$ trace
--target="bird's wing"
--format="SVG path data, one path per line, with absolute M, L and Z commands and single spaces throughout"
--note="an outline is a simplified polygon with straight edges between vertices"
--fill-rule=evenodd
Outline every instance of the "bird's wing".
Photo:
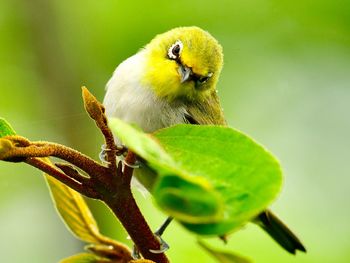
M 186 105 L 187 113 L 188 113 L 185 117 L 187 122 L 191 124 L 208 125 L 226 125 L 226 121 L 224 117 L 223 111 L 220 104 L 219 98 L 215 89 L 204 101 L 196 102 L 191 102 Z

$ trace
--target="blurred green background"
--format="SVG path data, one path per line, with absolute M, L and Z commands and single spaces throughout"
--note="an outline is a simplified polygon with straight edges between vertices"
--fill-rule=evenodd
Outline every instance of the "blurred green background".
M 216 240 L 208 240 L 212 246 L 236 251 L 251 258 L 256 262 L 350 262 L 350 167 L 350 2 L 345 0 L 321 1 L 302 0 L 290 1 L 236 1 L 183 1 L 124 1 L 0 0 L 0 116 L 10 121 L 18 133 L 35 140 L 50 140 L 69 145 L 97 158 L 102 138 L 83 110 L 80 86 L 85 85 L 102 101 L 104 94 L 104 86 L 116 66 L 143 46 L 157 34 L 180 25 L 197 25 L 207 30 L 217 38 L 224 48 L 225 64 L 219 84 L 219 92 L 228 122 L 233 126 L 249 134 L 269 148 L 281 160 L 285 174 L 284 188 L 273 208 L 298 234 L 308 248 L 308 253 L 291 256 L 279 247 L 262 231 L 252 224 L 231 236 L 227 247 Z M 0 262 L 56 262 L 60 259 L 81 251 L 83 245 L 71 236 L 55 213 L 44 181 L 39 171 L 23 164 L 10 164 L 1 162 L 0 167 Z M 168 253 L 173 262 L 201 262 L 214 263 L 215 261 L 195 244 L 195 238 L 175 222 L 163 236 L 172 247 Z M 108 209 L 96 202 L 90 202 L 103 232 L 122 241 L 128 236 L 118 225 Z M 155 228 L 166 218 L 153 205 L 150 199 L 145 199 L 137 193 L 138 199 L 151 225 Z

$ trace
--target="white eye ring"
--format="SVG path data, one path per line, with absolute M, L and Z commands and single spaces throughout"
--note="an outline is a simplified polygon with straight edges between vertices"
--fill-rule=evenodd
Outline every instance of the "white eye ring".
M 169 48 L 168 52 L 168 56 L 169 58 L 174 60 L 178 59 L 180 55 L 183 48 L 183 43 L 179 40 L 178 40 Z

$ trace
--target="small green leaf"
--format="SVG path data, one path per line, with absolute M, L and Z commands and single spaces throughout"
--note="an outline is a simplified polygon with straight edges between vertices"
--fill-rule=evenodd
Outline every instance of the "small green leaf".
M 74 255 L 68 258 L 62 260 L 58 263 L 102 263 L 113 262 L 108 259 L 103 258 L 89 253 L 83 253 L 75 255 Z
M 0 159 L 3 159 L 3 154 L 5 154 L 13 147 L 14 147 L 13 143 L 9 140 L 5 139 L 1 139 L 1 138 L 6 136 L 17 135 L 11 126 L 5 119 L 1 118 L 0 119 Z
M 5 154 L 6 155 L 14 146 L 14 144 L 9 140 L 4 138 L 0 138 L 0 160 L 3 160 Z
M 6 136 L 12 135 L 16 135 L 16 133 L 9 123 L 4 119 L 2 118 L 0 118 L 0 138 Z
M 199 245 L 216 259 L 217 259 L 218 262 L 225 263 L 250 263 L 251 261 L 247 259 L 232 252 L 229 252 L 219 251 L 211 248 L 201 241 L 198 241 Z

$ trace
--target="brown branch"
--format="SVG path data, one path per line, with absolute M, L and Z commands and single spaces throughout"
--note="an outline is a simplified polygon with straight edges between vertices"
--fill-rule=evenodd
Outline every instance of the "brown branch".
M 93 176 L 97 176 L 104 173 L 108 169 L 102 166 L 98 163 L 87 156 L 69 147 L 54 143 L 48 142 L 32 142 L 26 147 L 14 147 L 5 153 L 2 154 L 1 159 L 10 159 L 16 157 L 46 157 L 50 156 L 59 158 L 68 162 L 78 167 L 84 171 L 91 174 Z M 12 141 L 12 137 L 16 142 L 24 142 L 27 140 L 25 138 L 18 136 L 7 136 L 2 139 L 7 139 Z
M 160 250 L 160 243 L 151 230 L 136 203 L 131 191 L 130 184 L 133 172 L 132 166 L 136 161 L 136 156 L 130 150 L 127 154 L 124 162 L 128 165 L 123 165 L 120 161 L 117 166 L 116 161 L 118 150 L 115 144 L 113 135 L 107 124 L 107 119 L 104 113 L 104 108 L 86 88 L 83 88 L 83 94 L 85 109 L 94 120 L 97 126 L 101 131 L 104 137 L 106 146 L 106 159 L 108 166 L 106 167 L 95 161 L 89 157 L 73 149 L 59 144 L 48 142 L 32 142 L 20 136 L 7 136 L 0 139 L 0 160 L 10 161 L 14 162 L 23 161 L 45 172 L 75 190 L 88 197 L 102 200 L 108 205 L 125 228 L 136 246 L 145 259 L 146 258 L 158 263 L 167 263 L 169 262 L 164 253 L 156 254 L 151 252 L 151 250 Z M 50 156 L 59 158 L 69 163 L 52 165 L 41 158 L 50 157 Z M 72 166 L 74 166 L 85 172 L 88 176 L 84 176 Z
M 118 181 L 121 191 L 116 192 L 116 195 L 109 199 L 104 200 L 121 222 L 135 244 L 137 248 L 144 257 L 160 263 L 163 262 L 169 262 L 164 253 L 156 254 L 149 251 L 152 250 L 160 250 L 160 245 L 159 241 L 152 232 L 144 218 L 133 197 L 130 186 L 130 183 L 133 171 L 132 165 L 135 164 L 136 156 L 130 150 L 125 158 L 125 162 L 131 166 L 125 165 L 123 173 L 118 176 L 122 179 Z

